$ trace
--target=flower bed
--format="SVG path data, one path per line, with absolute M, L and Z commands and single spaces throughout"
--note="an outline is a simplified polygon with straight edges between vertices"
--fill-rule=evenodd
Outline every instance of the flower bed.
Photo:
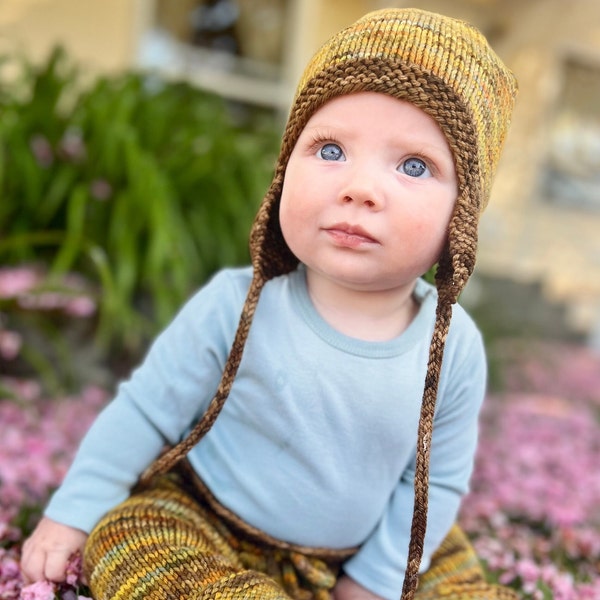
M 600 357 L 585 349 L 552 345 L 529 346 L 521 354 L 513 346 L 499 349 L 513 359 L 504 365 L 506 390 L 489 396 L 482 417 L 481 439 L 470 495 L 466 498 L 460 518 L 493 578 L 521 591 L 524 598 L 535 600 L 597 600 L 600 596 L 600 459 Z M 76 574 L 71 574 L 70 585 L 56 586 L 45 582 L 22 589 L 18 562 L 21 543 L 39 516 L 40 508 L 63 476 L 85 431 L 107 398 L 107 393 L 96 387 L 86 387 L 79 394 L 61 398 L 45 398 L 39 385 L 32 381 L 4 378 L 1 382 L 6 394 L 0 401 L 0 596 L 1 600 L 75 599 L 87 590 L 78 586 Z
M 600 425 L 600 356 L 587 349 L 557 344 L 536 344 L 521 348 L 513 343 L 496 349 L 504 361 L 505 392 L 489 397 L 483 413 L 480 444 L 470 493 L 463 505 L 461 521 L 493 576 L 501 582 L 521 590 L 525 598 L 565 600 L 600 600 Z
M 20 571 L 18 565 L 20 545 L 39 517 L 40 509 L 52 491 L 62 479 L 73 457 L 80 440 L 107 399 L 107 393 L 96 387 L 85 388 L 80 394 L 58 399 L 48 399 L 42 395 L 40 386 L 36 382 L 3 378 L 2 385 L 5 390 L 11 393 L 11 397 L 0 399 L 0 524 L 0 600 L 11 600 L 19 598 L 22 586 Z M 49 583 L 39 583 L 26 589 L 22 594 L 23 600 L 51 600 L 60 588 Z M 71 585 L 62 586 L 60 597 L 69 600 L 76 598 L 77 578 L 74 571 L 69 580 Z

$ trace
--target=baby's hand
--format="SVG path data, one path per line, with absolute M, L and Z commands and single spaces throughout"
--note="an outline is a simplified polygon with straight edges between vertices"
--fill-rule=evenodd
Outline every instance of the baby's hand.
M 334 600 L 383 600 L 381 597 L 374 594 L 347 576 L 342 576 L 338 581 L 333 591 L 332 598 Z
M 64 525 L 47 518 L 43 517 L 30 537 L 24 542 L 21 560 L 21 570 L 26 583 L 44 580 L 59 582 L 65 581 L 67 563 L 70 557 L 77 552 L 82 552 L 88 535 L 81 530 Z

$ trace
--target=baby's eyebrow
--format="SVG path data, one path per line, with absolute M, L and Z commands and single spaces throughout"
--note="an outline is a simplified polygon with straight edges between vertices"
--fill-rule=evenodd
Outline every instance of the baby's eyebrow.
M 413 146 L 415 153 L 426 156 L 431 156 L 440 160 L 452 161 L 451 154 L 448 147 L 441 143 L 439 144 L 435 143 L 425 144 L 421 139 L 416 139 Z
M 347 131 L 349 128 L 349 124 L 345 120 L 339 121 L 341 120 L 336 121 L 335 118 L 330 117 L 326 120 L 319 120 L 309 121 L 304 129 L 333 129 L 341 131 Z

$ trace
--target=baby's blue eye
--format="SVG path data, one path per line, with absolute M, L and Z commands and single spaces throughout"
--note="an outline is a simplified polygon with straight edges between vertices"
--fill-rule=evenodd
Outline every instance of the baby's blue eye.
M 326 143 L 319 151 L 319 155 L 323 160 L 332 161 L 340 161 L 345 159 L 343 152 L 339 145 L 332 143 Z
M 425 162 L 421 159 L 415 157 L 411 157 L 406 160 L 400 165 L 399 170 L 403 173 L 411 177 L 419 178 L 424 176 L 427 177 L 431 176 L 431 173 Z

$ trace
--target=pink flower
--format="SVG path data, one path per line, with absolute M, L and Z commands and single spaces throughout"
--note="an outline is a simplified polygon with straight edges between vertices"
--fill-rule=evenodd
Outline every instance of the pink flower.
M 54 154 L 52 146 L 46 137 L 41 134 L 35 134 L 30 140 L 30 149 L 36 160 L 39 165 L 44 168 L 50 167 L 54 161 Z
M 82 559 L 79 553 L 71 557 L 67 565 L 66 572 L 66 580 L 67 584 L 76 587 L 80 581 L 82 576 Z
M 26 586 L 22 588 L 19 600 L 53 600 L 55 595 L 55 585 L 47 581 L 41 581 Z
M 518 589 L 527 600 L 549 597 L 558 600 L 600 600 L 600 469 L 600 423 L 598 417 L 600 402 L 600 356 L 589 350 L 558 345 L 536 346 L 528 352 L 520 352 L 517 347 L 507 345 L 508 392 L 488 396 L 482 416 L 480 442 L 470 493 L 461 510 L 461 523 L 472 539 L 479 556 L 500 581 Z
M 22 308 L 29 310 L 35 310 L 48 311 L 61 310 L 74 317 L 86 317 L 90 316 L 95 312 L 96 304 L 89 296 L 81 295 L 74 295 L 70 292 L 66 290 L 63 292 L 49 291 L 45 291 L 37 293 L 30 293 L 19 296 L 18 303 Z
M 515 572 L 521 579 L 524 590 L 531 593 L 536 589 L 538 580 L 540 576 L 540 568 L 535 562 L 530 559 L 526 559 L 518 562 L 515 566 Z
M 80 130 L 73 128 L 69 128 L 64 134 L 59 145 L 59 152 L 62 158 L 75 163 L 79 163 L 85 160 L 87 153 L 85 143 Z
M 70 316 L 77 317 L 88 317 L 94 314 L 96 308 L 96 304 L 89 296 L 79 296 L 69 299 L 66 303 L 65 310 Z
M 74 317 L 88 317 L 95 313 L 96 303 L 90 295 L 89 286 L 83 278 L 74 274 L 66 274 L 59 283 L 58 289 L 54 284 L 52 289 L 42 288 L 42 284 L 46 284 L 42 274 L 31 268 L 6 268 L 0 269 L 0 298 L 16 299 L 20 307 L 29 310 L 61 310 Z
M 22 338 L 19 333 L 12 331 L 0 330 L 0 357 L 6 360 L 14 360 L 19 354 L 22 344 Z
M 92 196 L 95 200 L 101 201 L 105 201 L 109 199 L 112 195 L 113 191 L 112 187 L 108 181 L 104 179 L 95 179 L 90 185 L 90 192 Z
M 13 298 L 21 294 L 29 291 L 39 284 L 41 279 L 38 273 L 31 268 L 21 267 L 17 268 L 0 268 L 0 298 Z

